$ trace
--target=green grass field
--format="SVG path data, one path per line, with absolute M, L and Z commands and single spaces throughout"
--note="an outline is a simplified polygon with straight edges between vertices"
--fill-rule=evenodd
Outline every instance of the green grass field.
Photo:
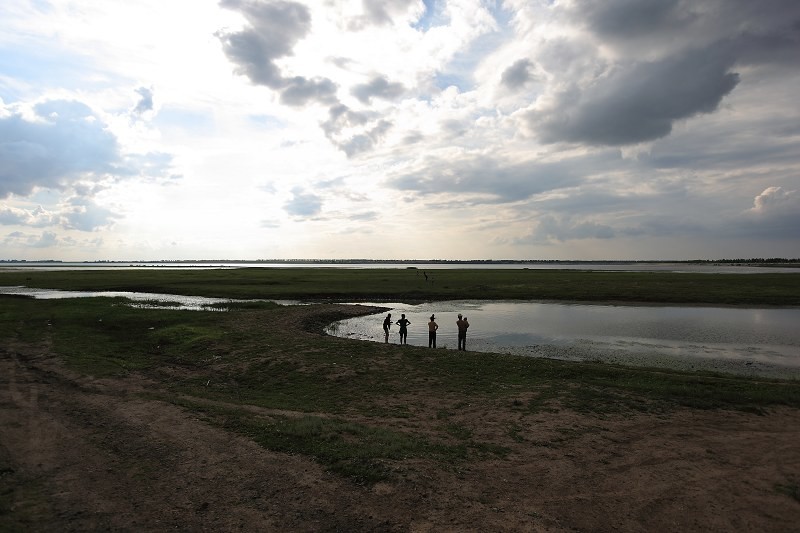
M 343 316 L 333 305 L 283 307 L 267 302 L 245 304 L 228 312 L 137 309 L 124 305 L 124 299 L 99 298 L 45 300 L 0 296 L 0 347 L 4 353 L 45 347 L 75 372 L 123 380 L 137 373 L 162 384 L 149 394 L 195 412 L 209 422 L 245 435 L 269 449 L 311 456 L 331 470 L 365 483 L 390 477 L 387 462 L 420 456 L 446 464 L 505 453 L 504 443 L 475 439 L 473 429 L 454 419 L 469 404 L 528 415 L 544 411 L 572 410 L 600 417 L 642 413 L 662 414 L 678 408 L 729 409 L 760 413 L 780 405 L 800 408 L 800 382 L 767 380 L 489 354 L 395 346 L 324 336 L 321 327 Z M 764 305 L 797 305 L 800 300 L 800 274 L 728 275 L 643 274 L 508 270 L 493 271 L 463 270 L 436 271 L 434 283 L 425 283 L 414 270 L 247 269 L 218 271 L 101 271 L 0 273 L 0 284 L 71 289 L 110 289 L 244 298 L 365 299 L 512 298 Z M 439 420 L 435 434 L 394 430 L 395 420 L 413 421 L 434 416 Z M 248 407 L 296 412 L 299 416 L 256 417 Z M 514 440 L 514 428 L 509 426 L 507 438 Z
M 411 269 L 262 268 L 245 268 L 225 270 L 175 270 L 141 269 L 134 270 L 0 271 L 0 285 L 77 290 L 113 290 L 166 293 L 215 297 L 293 299 L 348 301 L 423 301 L 461 299 L 498 299 L 688 303 L 728 305 L 800 305 L 800 273 L 715 274 L 515 269 L 443 269 L 427 271 L 430 280 L 426 281 L 421 270 Z

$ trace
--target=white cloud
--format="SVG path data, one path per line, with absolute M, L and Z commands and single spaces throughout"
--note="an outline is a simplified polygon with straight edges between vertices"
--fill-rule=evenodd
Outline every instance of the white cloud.
M 795 191 L 787 191 L 780 187 L 773 186 L 766 189 L 754 198 L 754 205 L 750 210 L 751 213 L 761 216 L 768 216 L 778 214 L 787 214 L 791 213 L 800 214 L 800 195 Z

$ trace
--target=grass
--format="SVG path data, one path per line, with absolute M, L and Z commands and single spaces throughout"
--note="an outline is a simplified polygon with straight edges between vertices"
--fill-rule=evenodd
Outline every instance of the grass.
M 800 273 L 721 274 L 655 272 L 624 272 L 518 269 L 441 269 L 431 273 L 432 281 L 426 281 L 421 272 L 415 269 L 242 268 L 225 270 L 171 270 L 137 269 L 132 270 L 0 271 L 0 285 L 77 290 L 106 290 L 151 292 L 214 297 L 354 301 L 410 301 L 464 299 L 510 299 L 714 304 L 719 305 L 800 305 Z
M 791 481 L 784 484 L 776 484 L 775 489 L 776 491 L 789 497 L 796 501 L 800 502 L 800 484 L 795 481 Z
M 281 325 L 289 324 L 320 332 L 323 326 L 344 317 L 333 307 L 298 308 L 277 306 L 268 302 L 247 302 L 229 307 L 229 312 L 132 308 L 123 299 L 105 298 L 45 300 L 0 296 L 0 353 L 24 347 L 47 347 L 72 369 L 86 375 L 122 378 L 137 372 L 163 384 L 154 396 L 201 414 L 207 421 L 248 437 L 273 451 L 311 456 L 328 470 L 367 484 L 391 477 L 406 459 L 426 459 L 446 465 L 490 457 L 504 457 L 510 447 L 523 441 L 521 420 L 530 415 L 567 410 L 591 414 L 597 418 L 644 413 L 662 414 L 676 408 L 729 409 L 761 413 L 777 406 L 800 408 L 800 385 L 797 381 L 755 380 L 732 376 L 676 372 L 587 362 L 579 363 L 503 355 L 392 346 L 310 334 Z M 43 286 L 86 289 L 140 290 L 200 294 L 224 297 L 240 296 L 248 285 L 263 298 L 280 286 L 281 297 L 342 294 L 344 279 L 366 299 L 373 271 L 318 272 L 326 269 L 246 270 L 132 272 L 127 283 L 122 272 L 53 272 L 24 273 Z M 785 289 L 784 302 L 797 297 L 797 274 L 746 275 L 738 297 L 731 296 L 736 276 L 704 276 L 694 302 L 718 298 L 737 301 L 771 284 Z M 451 278 L 482 286 L 479 296 L 506 298 L 520 295 L 549 276 L 527 271 L 502 271 L 486 276 L 483 271 L 437 272 L 437 283 Z M 605 293 L 621 293 L 643 275 L 592 277 L 593 273 L 555 272 L 551 280 L 570 277 L 577 286 L 595 280 Z M 508 413 L 518 421 L 499 432 L 506 438 L 485 439 L 470 410 Z M 658 297 L 660 283 L 672 284 L 688 298 L 689 278 L 657 275 L 636 297 L 649 302 Z M 416 276 L 413 271 L 380 270 L 382 295 L 394 299 L 405 293 L 402 276 Z M 534 293 L 573 298 L 586 290 L 574 287 L 557 294 L 552 286 Z M 796 495 L 796 483 L 775 489 Z M 310 274 L 310 278 L 292 288 L 290 280 Z M 538 446 L 558 446 L 552 439 L 533 442 Z M 774 303 L 779 299 L 766 290 L 761 297 Z M 512 276 L 524 289 L 503 289 L 511 284 Z M 12 284 L 3 272 L 0 283 Z

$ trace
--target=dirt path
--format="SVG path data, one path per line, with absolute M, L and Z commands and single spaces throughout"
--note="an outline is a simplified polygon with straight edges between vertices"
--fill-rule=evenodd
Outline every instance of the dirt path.
M 599 417 L 566 411 L 523 416 L 488 403 L 469 405 L 454 416 L 478 430 L 478 438 L 512 448 L 507 458 L 476 461 L 447 468 L 422 461 L 404 466 L 402 477 L 367 488 L 326 472 L 311 459 L 268 451 L 246 439 L 207 424 L 172 404 L 150 399 L 142 393 L 160 386 L 133 376 L 118 380 L 95 380 L 70 374 L 44 347 L 17 346 L 0 349 L 0 497 L 0 531 L 158 531 L 170 529 L 196 531 L 799 531 L 800 502 L 788 492 L 800 482 L 800 410 L 777 409 L 765 416 L 721 411 L 682 411 L 665 416 Z M 437 421 L 414 420 L 416 432 L 426 433 Z M 416 398 L 420 404 L 435 398 Z

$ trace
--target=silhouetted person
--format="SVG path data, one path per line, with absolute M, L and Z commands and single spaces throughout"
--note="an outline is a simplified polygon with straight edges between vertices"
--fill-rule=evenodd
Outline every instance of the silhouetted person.
M 401 344 L 407 344 L 407 327 L 411 322 L 405 318 L 405 314 L 401 314 L 401 319 L 396 322 L 400 327 L 399 331 L 400 341 Z
M 462 316 L 461 314 L 458 314 L 458 319 L 456 323 L 458 328 L 458 350 L 462 350 L 466 351 L 466 336 L 469 325 L 467 318 Z
M 436 348 L 436 332 L 438 328 L 438 324 L 436 324 L 434 315 L 431 315 L 430 320 L 428 324 L 429 332 L 429 348 Z
M 389 333 L 390 328 L 392 323 L 391 316 L 390 312 L 384 320 L 383 324 L 383 328 L 385 335 L 385 343 L 388 343 Z

